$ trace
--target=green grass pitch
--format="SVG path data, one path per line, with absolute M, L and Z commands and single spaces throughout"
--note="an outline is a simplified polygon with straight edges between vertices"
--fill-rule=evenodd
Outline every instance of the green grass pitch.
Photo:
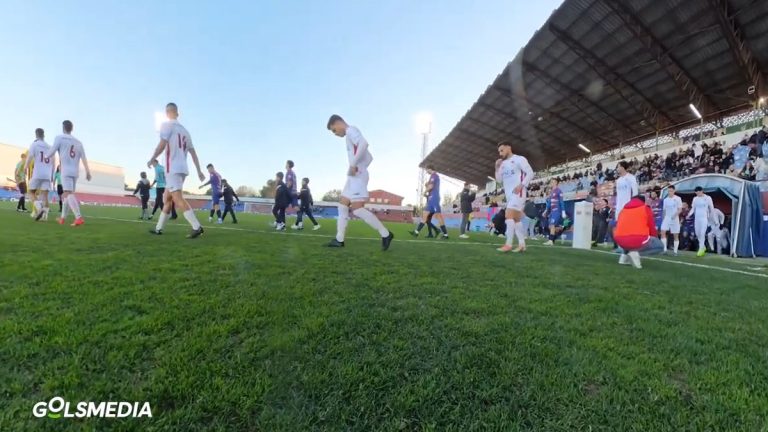
M 346 249 L 330 250 L 321 246 L 335 233 L 335 222 L 322 219 L 321 231 L 273 233 L 267 225 L 269 218 L 242 214 L 240 225 L 211 226 L 200 240 L 186 240 L 187 224 L 171 223 L 162 237 L 149 236 L 150 224 L 138 222 L 136 209 L 85 207 L 86 225 L 77 228 L 33 221 L 0 204 L 0 431 L 293 431 L 316 430 L 395 431 L 768 431 L 768 272 L 757 264 L 710 257 L 645 260 L 643 271 L 618 266 L 616 255 L 534 245 L 523 255 L 500 255 L 493 249 L 502 241 L 477 232 L 471 240 L 434 241 L 407 236 L 408 225 L 390 225 L 396 238 L 389 252 L 382 253 L 375 232 L 356 220 L 350 224 Z M 152 419 L 39 419 L 32 416 L 32 405 L 57 395 L 69 401 L 150 401 Z

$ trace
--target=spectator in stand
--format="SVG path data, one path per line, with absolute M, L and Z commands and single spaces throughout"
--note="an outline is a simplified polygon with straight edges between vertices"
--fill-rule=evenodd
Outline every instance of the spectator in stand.
M 753 181 L 756 179 L 756 172 L 755 168 L 753 164 L 753 159 L 750 159 L 746 164 L 739 174 L 739 177 L 744 180 Z

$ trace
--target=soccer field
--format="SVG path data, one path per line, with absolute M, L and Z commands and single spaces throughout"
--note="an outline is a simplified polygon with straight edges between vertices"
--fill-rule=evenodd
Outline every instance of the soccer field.
M 162 237 L 147 234 L 152 225 L 137 221 L 137 209 L 83 207 L 87 225 L 74 229 L 51 222 L 36 223 L 0 203 L 2 250 L 0 288 L 0 431 L 56 430 L 227 431 L 377 430 L 696 431 L 768 431 L 767 270 L 760 264 L 708 256 L 645 260 L 643 270 L 618 266 L 616 255 L 534 245 L 523 255 L 499 255 L 493 248 L 502 241 L 479 232 L 470 240 L 414 240 L 406 234 L 410 225 L 390 225 L 396 237 L 390 250 L 382 254 L 376 234 L 360 222 L 351 222 L 346 249 L 328 249 L 321 246 L 335 233 L 335 222 L 323 219 L 321 231 L 271 233 L 266 216 L 241 215 L 241 224 L 218 226 L 205 223 L 206 234 L 198 240 L 186 240 L 187 223 L 170 223 Z M 31 407 L 56 395 L 70 401 L 148 401 L 152 407 L 152 419 L 35 419 Z

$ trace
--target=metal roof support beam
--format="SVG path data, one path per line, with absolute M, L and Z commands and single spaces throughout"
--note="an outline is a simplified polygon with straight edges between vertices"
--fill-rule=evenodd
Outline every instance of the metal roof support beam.
M 663 118 L 669 126 L 676 124 L 668 114 L 664 112 L 658 107 L 633 85 L 614 71 L 599 58 L 563 30 L 551 24 L 547 27 L 557 38 L 571 49 L 597 73 L 604 81 L 618 93 L 620 97 L 631 106 L 639 111 L 648 124 L 656 124 L 659 116 Z M 640 98 L 640 103 L 631 101 L 615 83 L 620 82 Z
M 514 124 L 509 118 L 515 118 L 514 114 L 506 112 L 486 103 L 482 102 L 477 102 L 477 106 L 487 110 L 496 115 L 505 121 L 509 125 L 516 128 L 520 126 Z M 507 134 L 511 137 L 521 141 L 530 141 L 520 136 L 508 132 Z M 534 123 L 534 127 L 538 132 L 546 133 L 545 131 L 538 127 L 537 123 Z
M 701 88 L 685 69 L 670 55 L 668 50 L 639 19 L 633 11 L 622 2 L 614 1 L 603 1 L 606 5 L 616 13 L 632 34 L 641 42 L 651 55 L 654 60 L 668 73 L 681 93 L 687 97 L 689 103 L 694 104 L 701 112 L 706 114 L 719 111 L 719 107 L 714 104 L 704 93 Z
M 761 96 L 765 85 L 761 72 L 760 66 L 755 59 L 745 41 L 742 35 L 741 30 L 734 17 L 735 13 L 731 10 L 731 6 L 727 0 L 709 0 L 709 3 L 717 16 L 718 22 L 733 55 L 745 77 L 745 79 L 749 86 L 754 86 L 755 90 L 751 99 L 755 100 Z
M 556 79 L 543 70 L 539 68 L 535 65 L 529 62 L 524 62 L 523 67 L 550 86 L 558 88 L 566 93 L 566 99 L 574 105 L 578 110 L 582 108 L 571 100 L 573 99 L 577 102 L 582 102 L 587 104 L 601 113 L 612 127 L 617 128 L 619 127 L 635 135 L 641 135 L 630 126 L 621 122 L 608 112 L 596 103 L 582 96 L 579 92 L 572 89 L 565 84 Z
M 590 138 L 596 142 L 600 142 L 604 144 L 611 145 L 612 143 L 601 137 L 594 134 L 590 131 L 573 121 L 553 111 L 548 111 L 537 104 L 532 102 L 526 98 L 516 95 L 510 92 L 506 92 L 496 88 L 499 93 L 505 95 L 512 100 L 519 100 L 533 107 L 538 111 L 551 115 L 560 121 L 567 124 L 580 131 L 586 136 Z

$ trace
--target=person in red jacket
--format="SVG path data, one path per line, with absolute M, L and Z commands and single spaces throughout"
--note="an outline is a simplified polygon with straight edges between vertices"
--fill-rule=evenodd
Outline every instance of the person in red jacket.
M 619 264 L 625 265 L 632 264 L 635 268 L 642 269 L 640 255 L 651 255 L 661 253 L 664 245 L 658 237 L 653 211 L 646 205 L 644 196 L 639 195 L 632 198 L 625 206 L 619 216 L 614 233 L 615 242 L 624 250 L 619 260 Z

